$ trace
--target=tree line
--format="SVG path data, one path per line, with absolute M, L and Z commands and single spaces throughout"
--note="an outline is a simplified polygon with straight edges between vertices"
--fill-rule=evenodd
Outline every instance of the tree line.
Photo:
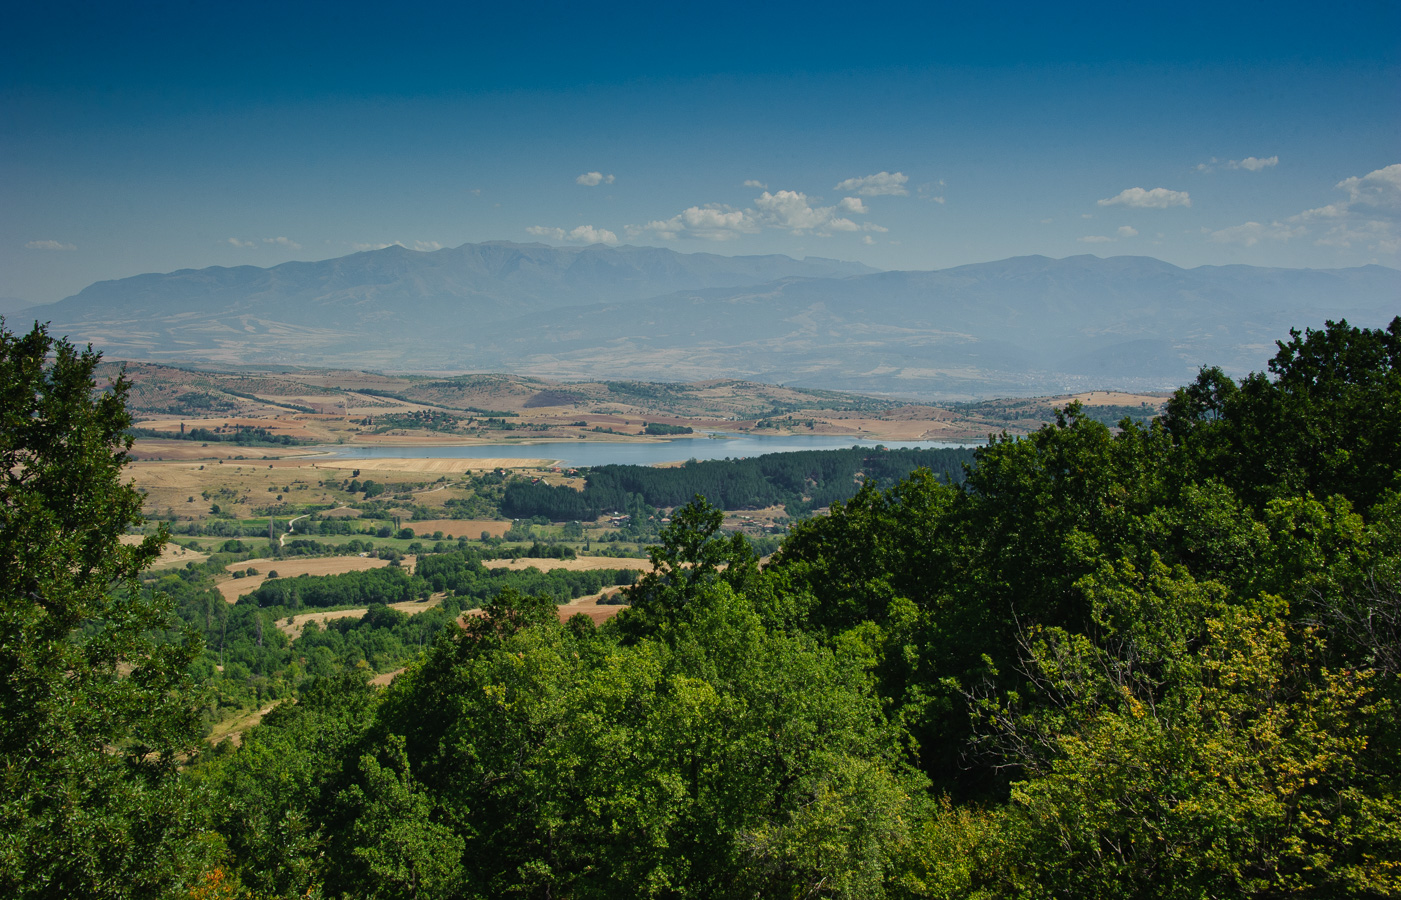
M 128 436 L 193 441 L 205 443 L 227 442 L 243 446 L 289 446 L 310 443 L 285 434 L 279 434 L 260 426 L 232 425 L 217 429 L 211 429 L 199 426 L 177 432 L 166 431 L 132 426 L 125 429 Z
M 634 494 L 650 507 L 681 506 L 699 494 L 723 509 L 752 509 L 784 504 L 794 516 L 853 497 L 864 480 L 887 486 L 923 467 L 953 481 L 961 481 L 964 465 L 973 461 L 973 449 L 895 449 L 855 447 L 843 450 L 803 451 L 769 454 L 748 459 L 690 461 L 679 467 L 608 465 L 589 468 L 582 492 L 564 485 L 515 481 L 507 484 L 502 502 L 503 514 L 516 518 L 543 516 L 553 521 L 592 520 L 605 512 L 627 512 Z

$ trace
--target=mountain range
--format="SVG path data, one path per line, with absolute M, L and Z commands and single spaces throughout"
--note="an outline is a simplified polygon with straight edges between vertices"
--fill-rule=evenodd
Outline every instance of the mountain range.
M 1148 257 L 1021 257 L 934 271 L 878 271 L 857 263 L 773 255 L 732 257 L 632 246 L 569 248 L 492 242 L 422 253 L 395 246 L 317 262 L 291 262 L 272 267 L 214 267 L 99 282 L 60 302 L 17 312 L 10 321 L 48 320 L 54 333 L 93 344 L 108 356 L 178 363 L 327 366 L 406 371 L 498 371 L 560 378 L 678 380 L 733 377 L 934 400 L 1052 393 L 1106 387 L 1140 390 L 1171 387 L 1190 379 L 1200 365 L 1218 365 L 1235 375 L 1262 367 L 1291 327 L 1320 327 L 1328 318 L 1376 328 L 1401 311 L 1401 271 L 1379 266 L 1324 270 L 1238 266 L 1182 268 Z

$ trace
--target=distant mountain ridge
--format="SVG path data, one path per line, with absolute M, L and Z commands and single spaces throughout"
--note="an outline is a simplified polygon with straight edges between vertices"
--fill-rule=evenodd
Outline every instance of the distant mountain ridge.
M 878 271 L 862 264 L 812 258 L 799 261 L 782 255 L 727 257 L 711 254 L 682 254 L 661 248 L 595 245 L 582 248 L 555 248 L 544 245 L 489 242 L 427 252 L 410 250 L 397 245 L 316 262 L 290 262 L 271 267 L 212 267 L 99 282 L 55 305 L 72 318 L 101 318 L 114 306 L 129 314 L 165 316 L 211 311 L 222 304 L 224 313 L 275 310 L 290 323 L 320 323 L 323 310 L 372 319 L 403 313 L 403 303 L 455 310 L 465 308 L 488 318 L 596 302 L 641 299 L 678 290 L 744 286 L 792 276 L 823 277 L 863 274 Z
M 881 272 L 859 264 L 778 256 L 728 257 L 641 247 L 563 248 L 494 242 L 424 253 L 393 247 L 319 262 L 192 270 L 96 283 L 71 298 L 15 316 L 51 319 L 55 332 L 95 344 L 110 356 L 158 360 L 366 367 L 407 371 L 501 371 L 561 378 L 639 378 L 673 380 L 731 377 L 933 399 L 1054 393 L 1100 387 L 1143 389 L 1179 385 L 1205 363 L 1237 373 L 1261 368 L 1290 327 L 1320 327 L 1325 319 L 1347 318 L 1356 325 L 1379 326 L 1401 311 L 1401 272 L 1378 265 L 1328 271 L 1240 266 L 1182 268 L 1148 257 L 1022 257 L 933 271 Z

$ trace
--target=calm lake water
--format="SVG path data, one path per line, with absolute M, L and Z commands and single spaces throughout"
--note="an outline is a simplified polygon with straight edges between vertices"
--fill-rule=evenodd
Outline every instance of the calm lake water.
M 461 458 L 550 459 L 567 466 L 595 466 L 613 464 L 647 465 L 692 459 L 703 460 L 750 457 L 780 452 L 870 447 L 942 449 L 975 446 L 970 444 L 929 441 L 862 440 L 847 436 L 810 435 L 784 436 L 712 436 L 687 437 L 652 443 L 575 441 L 457 445 L 350 447 L 337 445 L 323 448 L 329 456 L 345 459 L 404 458 Z

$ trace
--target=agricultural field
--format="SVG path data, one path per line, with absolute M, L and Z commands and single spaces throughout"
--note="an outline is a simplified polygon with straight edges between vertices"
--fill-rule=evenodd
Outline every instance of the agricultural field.
M 173 538 L 150 575 L 199 583 L 233 615 L 246 654 L 262 640 L 244 598 L 278 579 L 348 577 L 396 566 L 411 576 L 423 555 L 467 551 L 483 556 L 486 568 L 518 578 L 560 579 L 616 570 L 641 574 L 652 568 L 644 553 L 667 521 L 672 501 L 652 507 L 636 498 L 578 517 L 506 511 L 512 490 L 585 491 L 587 471 L 560 470 L 542 445 L 539 459 L 409 456 L 350 459 L 327 456 L 327 445 L 421 448 L 450 444 L 560 439 L 623 442 L 662 440 L 642 433 L 650 425 L 768 435 L 823 434 L 890 440 L 963 440 L 1033 429 L 1074 398 L 1104 418 L 1155 413 L 1163 398 L 1106 392 L 945 408 L 731 381 L 673 385 L 626 382 L 563 384 L 509 376 L 422 379 L 351 372 L 214 373 L 137 363 L 130 366 L 135 440 L 126 476 L 143 496 L 149 529 L 163 522 Z M 376 606 L 363 601 L 326 608 L 272 608 L 261 614 L 285 646 L 325 646 L 367 668 L 377 683 L 386 682 L 444 620 L 474 615 L 475 598 L 426 593 Z M 270 680 L 236 667 L 225 674 L 221 661 L 208 676 L 225 693 L 209 715 L 212 742 L 238 738 L 266 710 L 267 698 L 295 683 L 295 666 Z M 780 504 L 728 510 L 722 528 L 747 534 L 765 555 L 795 518 L 812 514 Z M 581 613 L 597 625 L 620 611 L 617 585 L 559 601 L 560 621 Z M 371 618 L 392 615 L 393 653 L 356 649 Z M 205 641 L 222 661 L 230 634 L 210 630 Z M 202 606 L 205 628 L 219 618 Z
M 257 573 L 235 578 L 232 573 L 216 579 L 216 587 L 228 602 L 233 603 L 242 595 L 254 592 L 266 582 L 272 572 L 276 572 L 278 577 L 294 577 L 302 575 L 332 575 L 383 567 L 389 565 L 390 560 L 357 556 L 250 561 L 247 565 L 237 564 L 229 567 L 235 571 Z M 408 560 L 404 563 L 411 570 L 413 560 Z
M 621 381 L 552 382 L 523 376 L 475 375 L 435 378 L 330 370 L 224 373 L 134 362 L 123 364 L 133 387 L 129 399 L 138 427 L 184 444 L 199 444 L 201 452 L 163 446 L 163 459 L 245 456 L 313 444 L 420 444 L 538 440 L 660 440 L 645 433 L 647 424 L 763 434 L 841 434 L 891 440 L 981 440 L 993 431 L 1029 432 L 1054 416 L 1054 409 L 1076 399 L 1090 409 L 1155 413 L 1167 395 L 1101 391 L 1055 397 L 933 406 L 913 404 L 906 401 L 735 380 L 712 380 L 687 384 Z M 469 467 L 462 461 L 439 461 L 438 474 L 459 474 Z M 113 378 L 123 363 L 110 362 L 99 375 Z M 478 461 L 494 469 L 502 461 Z

